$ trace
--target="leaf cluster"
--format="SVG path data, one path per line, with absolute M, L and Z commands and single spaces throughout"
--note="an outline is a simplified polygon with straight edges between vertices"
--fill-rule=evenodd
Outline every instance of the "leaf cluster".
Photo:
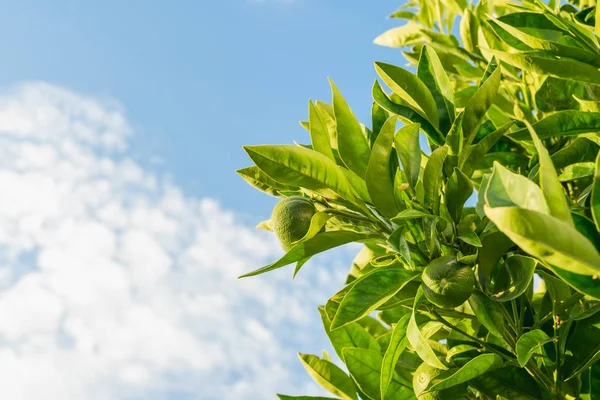
M 600 395 L 600 280 L 600 43 L 600 15 L 597 19 L 595 2 L 487 1 L 470 4 L 463 0 L 411 0 L 389 17 L 405 21 L 402 26 L 389 30 L 374 40 L 377 44 L 399 48 L 416 72 L 381 62 L 374 63 L 379 79 L 373 84 L 370 124 L 361 124 L 333 81 L 331 102 L 309 101 L 308 119 L 301 123 L 311 137 L 308 144 L 245 146 L 254 165 L 237 171 L 248 183 L 275 197 L 305 196 L 318 207 L 308 232 L 282 258 L 243 276 L 253 276 L 295 263 L 294 276 L 313 255 L 354 241 L 365 244 L 351 265 L 344 287 L 319 308 L 324 329 L 347 372 L 337 366 L 326 352 L 321 356 L 300 354 L 300 360 L 312 377 L 338 399 L 414 399 L 465 385 L 464 399 L 593 399 Z M 476 279 L 472 294 L 466 303 L 452 309 L 437 307 L 424 296 L 421 276 L 427 265 L 445 256 L 473 269 Z M 423 391 L 416 393 L 412 375 L 423 362 L 439 370 Z M 453 36 L 456 21 L 461 37 Z M 309 399 L 280 395 L 281 399 Z

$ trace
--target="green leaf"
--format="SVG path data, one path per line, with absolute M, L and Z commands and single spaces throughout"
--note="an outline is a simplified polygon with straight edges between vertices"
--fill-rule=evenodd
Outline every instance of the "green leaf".
M 375 351 L 355 348 L 345 348 L 343 351 L 348 369 L 352 377 L 361 391 L 372 400 L 381 400 L 380 381 L 380 373 L 382 362 L 382 357 L 380 353 Z M 409 384 L 402 381 L 398 374 L 394 372 L 387 391 L 387 399 L 415 399 L 413 391 Z
M 476 351 L 480 351 L 480 347 L 472 346 L 474 345 L 464 344 L 460 344 L 449 349 L 446 355 L 446 361 L 449 362 L 456 356 L 467 352 Z
M 309 130 L 313 149 L 321 153 L 330 159 L 335 162 L 335 158 L 332 150 L 330 146 L 330 139 L 327 124 L 323 119 L 316 105 L 311 101 L 309 101 Z
M 255 165 L 237 170 L 236 172 L 248 183 L 259 190 L 274 196 L 280 196 L 282 192 L 294 192 L 301 190 L 296 186 L 286 185 L 278 182 L 271 178 L 257 167 Z
M 405 314 L 393 328 L 392 335 L 387 349 L 383 357 L 381 369 L 380 382 L 381 394 L 381 398 L 385 400 L 387 391 L 393 376 L 395 367 L 402 352 L 406 349 L 408 342 L 406 332 L 410 316 L 409 314 Z
M 538 329 L 530 331 L 522 335 L 518 340 L 516 346 L 517 359 L 521 367 L 525 366 L 533 354 L 537 353 L 541 354 L 540 346 L 541 346 L 551 340 L 546 333 Z
M 463 208 L 465 203 L 473 194 L 473 186 L 469 178 L 459 169 L 455 167 L 453 173 L 447 183 L 445 198 L 445 202 L 449 212 L 454 222 L 458 223 L 460 220 Z
M 324 212 L 317 212 L 312 216 L 309 228 L 304 237 L 297 241 L 292 243 L 295 244 L 306 241 L 314 237 L 322 230 L 326 223 L 332 216 Z
M 482 84 L 469 101 L 464 110 L 463 126 L 463 134 L 466 146 L 470 145 L 473 141 L 477 132 L 478 127 L 483 123 L 483 119 L 487 111 L 492 104 L 497 94 L 499 88 L 501 77 L 501 68 L 497 65 L 487 80 Z M 495 61 L 490 62 L 490 68 Z
M 600 152 L 597 157 L 596 162 L 594 178 L 591 196 L 590 206 L 592 215 L 598 231 L 600 231 Z
M 421 156 L 419 140 L 419 134 L 420 124 L 411 124 L 403 127 L 397 132 L 394 138 L 394 143 L 410 186 L 414 188 L 416 187 L 419 176 L 421 160 Z
M 374 43 L 381 46 L 394 47 L 404 47 L 419 43 L 422 41 L 421 24 L 410 22 L 403 26 L 390 29 L 379 36 L 374 41 Z
M 592 366 L 596 361 L 600 360 L 600 350 L 597 350 L 592 353 L 583 364 L 577 367 L 565 380 L 565 382 L 570 380 L 574 378 L 582 373 Z
M 473 380 L 468 383 L 489 398 L 516 400 L 538 400 L 543 398 L 538 385 L 531 378 L 522 368 L 516 368 L 506 367 L 491 371 Z
M 531 126 L 526 122 L 527 127 L 536 147 L 540 161 L 540 169 L 539 173 L 540 177 L 540 185 L 551 215 L 563 221 L 572 226 L 574 226 L 570 211 L 562 185 L 559 180 L 547 150 Z
M 263 172 L 273 179 L 284 184 L 297 186 L 317 191 L 329 188 L 345 199 L 352 202 L 355 198 L 354 192 L 345 176 L 335 163 L 321 153 L 303 147 L 291 145 L 259 145 L 257 146 L 245 146 L 244 148 L 250 157 Z
M 443 136 L 437 128 L 432 125 L 429 121 L 414 110 L 409 107 L 395 103 L 388 96 L 381 87 L 379 83 L 375 81 L 372 92 L 375 102 L 384 109 L 393 114 L 398 115 L 406 124 L 414 123 L 418 123 L 429 139 L 436 145 L 441 146 L 444 142 Z
M 359 319 L 367 315 L 396 294 L 399 291 L 411 280 L 419 274 L 415 272 L 395 267 L 381 268 L 377 269 L 371 273 L 358 279 L 343 298 L 332 322 L 331 329 L 335 330 Z
M 507 258 L 495 277 L 494 291 L 491 294 L 491 299 L 502 302 L 512 300 L 517 298 L 526 291 L 533 278 L 537 264 L 537 260 L 529 257 L 518 255 L 514 255 Z
M 402 221 L 407 220 L 413 219 L 428 218 L 433 218 L 437 219 L 438 217 L 434 215 L 421 211 L 413 209 L 408 209 L 402 211 L 392 219 L 392 222 L 398 223 L 402 223 Z
M 425 194 L 425 198 L 426 204 L 431 205 L 439 200 L 440 189 L 443 176 L 442 171 L 444 162 L 446 158 L 448 151 L 447 147 L 440 147 L 433 151 L 428 160 L 423 173 L 423 183 Z
M 552 272 L 556 275 L 564 282 L 579 292 L 596 299 L 600 299 L 600 286 L 597 278 L 594 276 L 578 274 L 559 268 L 553 265 L 548 264 L 548 266 Z M 541 274 L 541 271 L 537 272 Z
M 479 291 L 475 291 L 470 297 L 468 301 L 475 315 L 483 326 L 493 335 L 499 338 L 503 338 L 504 322 L 504 317 L 499 304 L 492 301 Z
M 492 208 L 486 204 L 485 212 L 489 219 L 516 244 L 528 253 L 550 264 L 559 265 L 564 269 L 577 274 L 588 275 L 597 275 L 600 271 L 600 256 L 592 243 L 574 228 L 570 225 L 556 218 L 535 211 L 513 207 L 504 207 Z
M 439 118 L 439 126 L 442 131 L 448 131 L 455 117 L 454 94 L 450 81 L 447 74 L 442 65 L 440 60 L 434 49 L 426 44 L 422 49 L 417 70 L 417 76 L 427 87 L 434 98 Z
M 426 85 L 416 76 L 408 71 L 393 65 L 380 62 L 375 62 L 375 68 L 377 73 L 386 84 L 404 101 L 412 107 L 423 114 L 435 127 L 439 127 L 439 119 L 438 110 L 433 95 Z
M 435 377 L 428 386 L 427 391 L 437 391 L 449 388 L 469 381 L 484 374 L 489 371 L 498 368 L 502 366 L 502 358 L 496 354 L 482 354 L 467 362 L 466 364 L 457 370 L 449 370 Z
M 329 392 L 346 400 L 357 400 L 358 398 L 352 381 L 345 372 L 334 364 L 328 361 L 322 360 L 318 357 L 314 355 L 297 353 L 303 365 L 311 377 L 320 385 Z
M 595 84 L 600 84 L 600 71 L 596 67 L 579 61 L 568 59 L 555 59 L 544 57 L 545 53 L 536 52 L 520 53 L 508 53 L 496 50 L 485 49 L 501 60 L 517 68 L 523 69 L 530 73 L 552 76 L 563 79 L 567 79 Z
M 480 219 L 484 219 L 485 215 L 483 208 L 485 201 L 485 192 L 487 189 L 491 175 L 486 173 L 482 175 L 479 188 L 477 195 L 476 212 Z
M 504 135 L 513 124 L 512 120 L 486 136 L 475 145 L 471 145 L 465 148 L 460 155 L 458 163 L 460 169 L 468 176 L 470 176 L 477 165 L 490 150 L 498 140 L 504 136 Z
M 566 182 L 575 180 L 595 175 L 595 162 L 583 162 L 569 165 L 566 167 L 564 169 L 558 177 L 560 182 Z
M 537 185 L 525 177 L 517 174 L 509 170 L 496 162 L 491 176 L 484 194 L 485 198 L 486 204 L 492 208 L 517 206 L 525 209 L 537 211 L 544 214 L 549 214 L 549 209 L 542 191 Z
M 572 216 L 576 229 L 591 241 L 595 245 L 597 250 L 600 252 L 600 231 L 597 230 L 594 222 L 590 219 L 583 215 L 572 212 Z
M 336 247 L 349 243 L 367 240 L 380 235 L 374 234 L 346 231 L 332 231 L 330 232 L 323 232 L 308 240 L 294 245 L 285 255 L 275 262 L 264 267 L 243 275 L 238 278 L 243 278 L 257 275 L 277 269 L 330 249 Z
M 585 112 L 573 110 L 564 110 L 552 114 L 533 124 L 532 127 L 535 131 L 540 139 L 546 139 L 550 137 L 561 136 L 572 136 L 584 133 L 595 132 L 600 131 L 600 113 L 596 112 Z M 527 128 L 525 128 L 509 134 L 508 136 L 515 140 L 531 140 L 531 136 Z
M 457 238 L 468 244 L 477 247 L 481 247 L 482 245 L 479 237 L 475 232 L 469 231 L 471 232 L 465 232 L 459 236 Z
M 570 165 L 588 161 L 594 161 L 598 152 L 598 146 L 590 140 L 582 137 L 578 137 L 573 140 L 569 144 L 552 154 L 551 159 L 556 169 L 564 168 Z M 529 178 L 533 180 L 536 179 L 539 169 L 539 165 L 537 165 L 529 172 Z
M 583 49 L 558 43 L 553 41 L 545 40 L 539 38 L 528 34 L 499 20 L 490 20 L 489 22 L 502 39 L 508 44 L 520 50 L 542 50 L 550 54 L 561 57 L 574 59 L 600 68 L 600 57 L 596 54 Z
M 343 348 L 350 347 L 362 348 L 379 351 L 381 350 L 380 346 L 376 339 L 357 323 L 348 324 L 343 327 L 333 331 L 330 329 L 331 325 L 331 321 L 327 315 L 323 307 L 319 307 L 319 312 L 326 332 L 337 355 L 344 361 L 342 350 Z
M 496 231 L 488 235 L 483 239 L 481 248 L 478 253 L 478 266 L 477 270 L 478 274 L 479 282 L 485 292 L 486 291 L 490 282 L 492 273 L 501 257 L 511 248 L 515 245 L 506 235 L 501 232 Z
M 366 175 L 366 185 L 374 206 L 386 216 L 390 217 L 394 216 L 400 211 L 396 203 L 394 196 L 394 188 L 393 175 L 390 170 L 392 150 L 396 121 L 396 116 L 389 117 L 382 127 L 372 148 Z
M 340 92 L 334 83 L 330 80 L 331 89 L 333 94 L 333 106 L 337 129 L 337 143 L 340 156 L 345 165 L 359 176 L 364 179 L 366 172 L 370 153 L 370 149 L 366 138 L 359 122 Z
M 364 178 L 358 176 L 357 174 L 350 170 L 340 166 L 339 168 L 346 178 L 353 190 L 356 196 L 360 199 L 366 202 L 371 203 L 372 201 L 369 194 L 366 183 Z
M 371 110 L 372 128 L 372 134 L 369 138 L 369 142 L 372 148 L 383 126 L 389 117 L 389 113 L 381 107 L 375 102 L 373 102 Z
M 469 8 L 465 9 L 461 19 L 459 28 L 462 41 L 464 46 L 466 50 L 473 53 L 478 51 L 477 45 L 479 41 L 478 37 L 479 25 L 479 21 L 477 17 Z
M 427 340 L 420 331 L 416 321 L 416 312 L 418 309 L 420 304 L 424 297 L 423 289 L 419 286 L 415 299 L 413 308 L 407 329 L 407 334 L 408 340 L 415 351 L 423 361 L 434 367 L 445 370 L 449 368 L 441 362 L 432 349 Z

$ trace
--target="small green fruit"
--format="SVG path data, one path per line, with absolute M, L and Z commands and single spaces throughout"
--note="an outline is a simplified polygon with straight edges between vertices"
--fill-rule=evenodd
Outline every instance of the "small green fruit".
M 459 263 L 454 256 L 444 256 L 430 262 L 422 273 L 422 285 L 425 296 L 430 302 L 439 307 L 448 308 L 454 308 L 464 303 L 470 296 L 474 289 L 475 278 L 472 270 L 470 266 Z
M 294 242 L 303 238 L 309 230 L 311 220 L 316 211 L 315 207 L 309 199 L 301 196 L 292 196 L 282 200 L 273 208 L 271 219 L 271 226 L 279 240 L 283 249 L 287 251 L 292 247 Z

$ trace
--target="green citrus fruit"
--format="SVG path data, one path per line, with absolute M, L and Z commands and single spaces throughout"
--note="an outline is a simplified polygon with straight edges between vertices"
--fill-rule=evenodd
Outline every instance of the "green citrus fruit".
M 430 302 L 440 307 L 447 308 L 454 308 L 464 303 L 470 296 L 474 288 L 474 275 L 470 266 L 459 263 L 454 256 L 444 256 L 430 262 L 422 273 L 423 290 L 425 295 Z
M 413 376 L 413 388 L 416 395 L 419 400 L 456 400 L 465 398 L 467 391 L 467 384 L 462 384 L 443 390 L 423 393 L 427 388 L 428 384 L 437 376 L 444 372 L 444 370 L 436 368 L 424 362 L 416 370 Z
M 291 196 L 280 201 L 273 209 L 271 219 L 271 226 L 279 240 L 284 250 L 287 251 L 294 245 L 292 243 L 303 238 L 308 231 L 311 223 L 311 219 L 316 212 L 315 207 L 309 199 L 301 196 Z

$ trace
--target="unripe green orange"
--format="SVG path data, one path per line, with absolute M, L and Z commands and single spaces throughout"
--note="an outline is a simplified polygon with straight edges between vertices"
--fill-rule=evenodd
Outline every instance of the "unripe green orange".
M 430 262 L 422 273 L 422 285 L 425 296 L 432 303 L 437 306 L 445 308 L 454 308 L 464 303 L 470 296 L 474 289 L 475 280 L 473 272 L 470 266 L 459 263 L 455 256 L 444 256 Z
M 280 201 L 273 209 L 271 219 L 271 227 L 278 238 L 283 249 L 287 251 L 292 247 L 294 242 L 303 238 L 309 230 L 311 220 L 316 211 L 315 207 L 309 199 L 301 196 L 291 196 Z

